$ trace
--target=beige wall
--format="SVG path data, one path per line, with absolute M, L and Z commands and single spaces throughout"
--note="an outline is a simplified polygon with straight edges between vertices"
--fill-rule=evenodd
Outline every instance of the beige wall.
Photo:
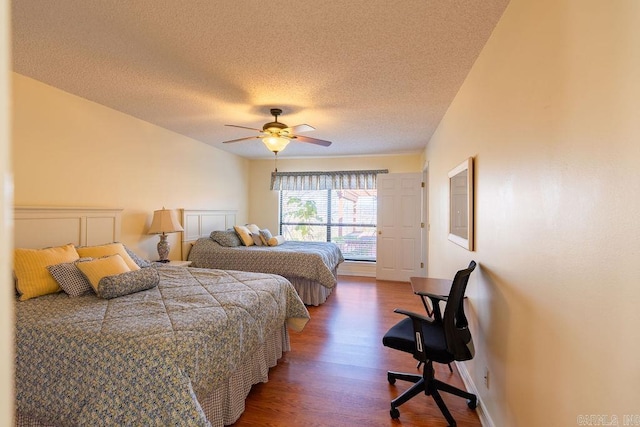
M 283 172 L 306 171 L 330 171 L 376 169 L 388 169 L 390 173 L 423 172 L 424 157 L 421 153 L 412 155 L 377 156 L 361 157 L 322 158 L 304 159 L 278 159 L 277 163 L 278 171 Z M 272 160 L 251 160 L 250 185 L 250 204 L 248 217 L 250 221 L 257 224 L 261 227 L 269 228 L 273 233 L 277 233 L 279 221 L 278 191 L 270 191 L 270 179 L 276 163 Z
M 577 426 L 582 415 L 605 415 L 623 424 L 625 414 L 640 414 L 640 342 L 637 338 L 640 319 L 638 275 L 640 199 L 640 31 L 640 2 L 585 0 L 513 0 L 426 149 L 430 181 L 430 274 L 448 276 L 474 258 L 482 268 L 472 275 L 468 290 L 477 354 L 467 366 L 496 426 Z M 476 251 L 471 253 L 447 241 L 447 171 L 470 155 L 476 158 Z M 485 365 L 490 371 L 489 390 L 484 387 L 482 377 Z
M 10 113 L 9 109 L 10 99 L 9 54 L 10 46 L 9 3 L 5 0 L 0 0 L 0 175 L 1 179 L 0 190 L 0 290 L 0 349 L 0 412 L 0 425 L 13 425 L 14 400 L 13 395 L 13 292 L 11 266 L 12 240 L 12 226 L 10 216 L 11 211 L 12 187 L 10 156 Z
M 154 210 L 164 207 L 168 209 L 235 209 L 241 221 L 246 220 L 248 205 L 249 161 L 68 93 L 13 72 L 13 166 L 15 177 L 15 205 L 39 205 L 105 207 L 123 207 L 122 241 L 141 255 L 153 259 L 157 258 L 156 244 L 160 238 L 146 234 Z M 172 247 L 170 259 L 181 259 L 180 234 L 173 234 L 168 238 Z

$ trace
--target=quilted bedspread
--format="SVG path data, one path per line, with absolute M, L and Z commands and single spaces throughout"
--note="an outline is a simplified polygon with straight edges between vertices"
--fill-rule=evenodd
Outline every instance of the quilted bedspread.
M 193 261 L 193 265 L 199 267 L 231 270 L 252 271 L 276 274 L 291 278 L 303 278 L 319 282 L 324 287 L 331 288 L 335 286 L 337 282 L 333 272 L 344 259 L 338 246 L 330 242 L 304 242 L 288 241 L 281 245 L 275 246 L 252 246 L 226 247 L 221 245 L 209 238 L 199 238 L 189 252 L 189 260 Z
M 59 425 L 184 425 L 205 426 L 209 425 L 196 397 L 208 394 L 240 364 L 242 360 L 262 343 L 264 337 L 287 323 L 290 328 L 301 331 L 310 317 L 292 285 L 282 277 L 268 274 L 159 266 L 160 285 L 152 289 L 108 300 L 91 295 L 73 298 L 61 293 L 16 303 L 16 409 L 33 417 Z

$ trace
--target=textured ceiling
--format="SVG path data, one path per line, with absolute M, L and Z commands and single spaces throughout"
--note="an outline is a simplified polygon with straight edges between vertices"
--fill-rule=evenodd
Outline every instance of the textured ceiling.
M 258 128 L 272 119 L 268 110 L 274 106 L 284 109 L 280 120 L 288 125 L 309 124 L 317 129 L 304 135 L 334 142 L 329 148 L 297 142 L 289 144 L 280 157 L 335 156 L 417 153 L 423 150 L 505 8 L 509 0 L 357 0 L 341 1 L 319 0 L 242 0 L 238 1 L 184 0 L 59 0 L 51 3 L 38 0 L 12 1 L 13 71 L 211 145 L 250 158 L 267 158 L 272 156 L 258 139 L 226 145 L 221 141 L 254 135 L 251 131 L 223 126 L 229 124 Z

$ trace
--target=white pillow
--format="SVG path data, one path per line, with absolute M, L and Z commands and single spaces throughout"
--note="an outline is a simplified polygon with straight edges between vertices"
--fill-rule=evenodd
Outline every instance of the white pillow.
M 255 224 L 246 224 L 246 226 L 251 234 L 259 234 L 260 230 L 260 228 Z

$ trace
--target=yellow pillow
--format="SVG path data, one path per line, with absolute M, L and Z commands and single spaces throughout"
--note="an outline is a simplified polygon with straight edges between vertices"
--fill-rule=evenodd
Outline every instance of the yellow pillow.
M 283 244 L 285 241 L 284 237 L 280 235 L 279 235 L 271 237 L 268 241 L 268 245 L 271 246 L 277 246 Z
M 91 261 L 79 262 L 75 263 L 76 267 L 83 273 L 94 289 L 97 292 L 99 282 L 104 277 L 116 275 L 127 272 L 132 271 L 125 262 L 123 258 L 118 253 L 101 258 L 95 259 Z
M 21 249 L 19 248 L 14 250 L 14 270 L 17 281 L 17 289 L 20 294 L 20 300 L 25 300 L 43 295 L 59 292 L 61 290 L 58 284 L 48 271 L 47 266 L 68 262 L 72 262 L 78 259 L 79 256 L 73 244 L 66 244 L 68 245 L 43 249 Z
M 141 269 L 128 254 L 125 249 L 123 243 L 114 243 L 96 246 L 80 247 L 76 249 L 80 257 L 101 258 L 110 255 L 119 254 L 131 271 Z
M 250 246 L 254 244 L 253 237 L 252 239 L 251 233 L 247 227 L 246 226 L 236 225 L 234 229 L 240 238 L 242 242 L 245 246 Z

